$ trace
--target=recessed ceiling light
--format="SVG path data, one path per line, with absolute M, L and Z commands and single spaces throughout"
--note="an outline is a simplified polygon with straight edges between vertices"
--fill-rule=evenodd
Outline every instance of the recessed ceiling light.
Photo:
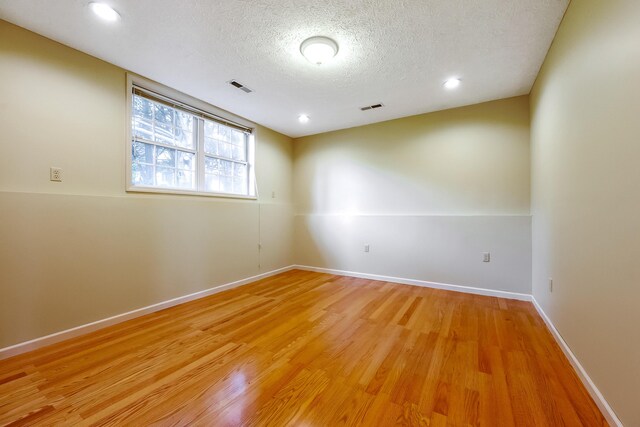
M 91 9 L 97 16 L 106 21 L 112 22 L 117 21 L 120 17 L 119 13 L 107 4 L 103 3 L 95 2 L 90 2 L 89 5 Z
M 305 58 L 311 62 L 318 65 L 325 63 L 332 59 L 338 52 L 338 44 L 333 40 L 327 37 L 319 36 L 314 36 L 303 41 L 300 47 L 300 51 Z
M 298 119 L 300 123 L 306 123 L 310 121 L 309 116 L 305 115 L 306 114 L 302 114 L 300 115 L 299 115 Z
M 454 89 L 458 87 L 461 83 L 461 80 L 458 78 L 451 78 L 447 80 L 446 80 L 443 85 L 446 89 Z

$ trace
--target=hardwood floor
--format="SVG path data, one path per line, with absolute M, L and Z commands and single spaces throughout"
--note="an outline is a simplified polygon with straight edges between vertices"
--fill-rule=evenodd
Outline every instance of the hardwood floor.
M 100 331 L 0 362 L 0 425 L 263 425 L 334 426 L 338 425 L 491 426 L 599 426 L 607 424 L 530 303 L 302 271 L 293 271 L 116 325 Z

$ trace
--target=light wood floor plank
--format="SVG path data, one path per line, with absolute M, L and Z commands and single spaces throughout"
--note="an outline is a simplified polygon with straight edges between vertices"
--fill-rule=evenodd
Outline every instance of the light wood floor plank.
M 348 426 L 604 426 L 605 421 L 531 303 L 296 270 L 177 306 L 0 362 L 0 425 L 36 425 L 281 426 L 285 425 Z

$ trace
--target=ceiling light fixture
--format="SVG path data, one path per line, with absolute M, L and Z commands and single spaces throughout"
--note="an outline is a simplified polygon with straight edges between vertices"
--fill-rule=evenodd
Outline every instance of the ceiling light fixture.
M 451 78 L 447 80 L 446 80 L 443 85 L 446 89 L 454 89 L 458 87 L 461 83 L 461 80 L 458 78 Z
M 327 37 L 319 36 L 314 36 L 303 41 L 300 47 L 300 52 L 306 59 L 315 64 L 320 65 L 326 63 L 336 56 L 338 52 L 338 44 L 333 40 Z
M 309 116 L 305 115 L 306 114 L 301 114 L 298 118 L 299 122 L 301 123 L 305 123 L 309 122 Z
M 112 22 L 116 21 L 120 18 L 120 14 L 110 6 L 104 3 L 95 2 L 91 2 L 89 5 L 91 9 L 97 16 L 106 21 Z

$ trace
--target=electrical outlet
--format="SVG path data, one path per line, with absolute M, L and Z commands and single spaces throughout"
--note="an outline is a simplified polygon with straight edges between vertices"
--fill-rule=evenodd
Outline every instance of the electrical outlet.
M 370 252 L 370 244 L 369 246 L 368 244 L 364 246 L 364 252 L 368 252 L 366 253 Z
M 61 168 L 54 167 L 50 167 L 50 181 L 58 182 L 62 182 L 63 180 L 63 172 Z
M 551 278 L 548 279 L 549 288 L 549 292 L 553 292 L 553 279 Z
M 276 198 L 276 192 L 274 191 L 272 191 L 272 198 Z
M 491 259 L 490 252 L 484 252 L 483 255 L 483 262 L 490 262 L 490 257 Z

